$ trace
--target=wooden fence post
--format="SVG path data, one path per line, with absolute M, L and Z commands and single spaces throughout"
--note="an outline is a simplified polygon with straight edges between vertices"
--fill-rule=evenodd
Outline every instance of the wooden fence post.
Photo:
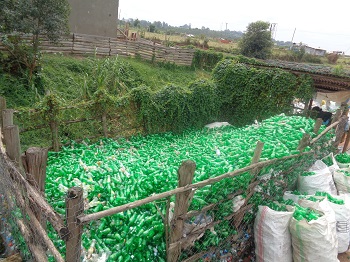
M 350 139 L 350 128 L 346 133 L 346 138 L 343 146 L 342 153 L 345 153 L 347 150 L 349 145 Z
M 250 198 L 251 198 L 255 191 L 254 192 L 255 187 L 259 182 L 255 181 L 257 180 L 256 176 L 259 172 L 261 168 L 255 168 L 250 171 L 250 175 L 254 176 L 251 180 L 250 185 L 247 190 L 246 192 L 247 194 L 245 198 L 244 203 L 241 208 L 241 210 L 245 210 L 244 207 L 247 207 L 248 202 Z M 256 146 L 252 160 L 250 165 L 253 165 L 258 163 L 260 159 L 264 145 L 264 143 L 260 141 L 258 141 L 256 145 Z M 237 213 L 235 217 L 234 218 L 234 224 L 237 229 L 241 224 L 243 220 L 245 212 L 241 212 L 243 213 Z
M 48 153 L 48 149 L 35 147 L 31 147 L 26 151 L 24 156 L 22 156 L 22 162 L 25 169 L 27 173 L 27 181 L 36 188 L 37 188 L 39 192 L 43 195 L 45 190 L 46 170 Z M 46 221 L 38 208 L 33 207 L 34 214 L 42 226 L 45 231 L 46 228 Z
M 74 53 L 74 47 L 75 39 L 75 35 L 73 32 L 72 37 L 72 50 L 71 51 L 73 55 Z
M 2 112 L 5 108 L 6 110 L 6 99 L 0 96 L 0 127 L 2 130 L 3 126 Z
M 261 156 L 262 151 L 264 146 L 264 143 L 260 141 L 258 141 L 254 153 L 251 163 L 252 164 L 258 163 Z
M 187 213 L 190 203 L 190 199 L 193 195 L 192 191 L 188 191 L 186 192 L 180 193 L 176 195 L 173 220 L 171 221 L 170 236 L 169 254 L 168 261 L 170 262 L 174 262 L 178 261 L 178 259 L 181 253 L 181 243 L 178 242 L 181 238 L 183 234 L 184 224 L 184 220 L 178 217 L 182 215 Z M 188 160 L 183 162 L 178 171 L 178 187 L 181 187 L 192 184 L 193 179 L 196 166 L 195 162 Z
M 316 134 L 318 133 L 321 126 L 323 122 L 322 118 L 317 118 L 317 119 L 315 123 L 313 131 L 315 135 Z
M 342 110 L 339 108 L 336 112 L 332 118 L 331 124 L 332 124 L 338 121 L 342 113 Z
M 51 122 L 50 123 L 50 127 L 52 135 L 52 146 L 54 151 L 57 152 L 58 152 L 60 147 L 59 143 L 58 132 L 58 123 L 55 121 Z
M 343 115 L 340 119 L 339 121 L 340 121 L 338 125 L 335 133 L 336 137 L 333 145 L 337 148 L 338 147 L 345 132 L 345 129 L 348 119 L 347 115 Z
M 4 141 L 6 148 L 6 152 L 10 159 L 15 162 L 17 166 L 20 170 L 23 176 L 24 175 L 25 177 L 25 173 L 23 169 L 21 157 L 20 139 L 19 136 L 19 129 L 17 125 L 11 125 L 3 128 L 4 140 Z
M 109 44 L 109 56 L 111 56 L 111 39 L 109 36 L 109 42 L 108 40 Z
M 103 131 L 104 137 L 106 137 L 107 139 L 108 135 L 107 120 L 107 115 L 105 111 L 102 115 L 102 121 Z
M 13 125 L 13 116 L 14 110 L 12 109 L 3 109 L 2 112 L 2 119 L 3 127 L 4 127 L 8 126 Z
M 77 217 L 83 213 L 84 209 L 83 189 L 78 187 L 73 187 L 68 190 L 66 200 L 66 221 L 69 232 L 68 240 L 67 238 L 66 243 L 66 262 L 79 262 L 81 254 L 81 240 L 83 225 L 77 223 Z
M 302 138 L 299 142 L 297 149 L 298 150 L 301 152 L 308 146 L 309 146 L 310 142 L 311 142 L 311 138 L 310 134 L 306 133 L 304 133 Z

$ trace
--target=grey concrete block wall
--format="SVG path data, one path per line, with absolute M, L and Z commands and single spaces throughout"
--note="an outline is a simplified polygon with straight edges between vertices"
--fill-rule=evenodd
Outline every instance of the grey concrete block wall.
M 71 12 L 69 22 L 70 29 L 71 33 L 77 33 L 102 36 L 115 37 L 117 36 L 116 28 L 117 29 L 118 14 L 119 0 L 68 0 L 71 7 Z

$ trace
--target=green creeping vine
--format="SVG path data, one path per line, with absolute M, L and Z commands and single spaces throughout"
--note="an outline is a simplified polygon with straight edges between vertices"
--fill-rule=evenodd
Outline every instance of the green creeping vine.
M 132 96 L 138 110 L 139 119 L 143 122 L 144 127 L 147 133 L 153 133 L 162 132 L 170 130 L 177 132 L 181 132 L 185 129 L 193 127 L 201 127 L 209 122 L 213 121 L 217 118 L 219 106 L 219 101 L 217 96 L 216 87 L 212 82 L 205 80 L 199 80 L 192 83 L 187 87 L 181 87 L 170 84 L 160 90 L 153 92 L 150 88 L 143 86 L 137 88 L 132 91 Z
M 312 79 L 304 76 L 298 79 L 296 76 L 281 69 L 258 69 L 247 66 L 249 65 L 238 63 L 231 59 L 225 59 L 218 63 L 212 72 L 213 79 L 217 86 L 218 95 L 221 102 L 220 115 L 221 119 L 228 121 L 236 125 L 243 125 L 248 124 L 255 120 L 261 120 L 283 112 L 287 112 L 291 109 L 290 105 L 295 98 L 299 98 L 305 102 L 313 96 Z

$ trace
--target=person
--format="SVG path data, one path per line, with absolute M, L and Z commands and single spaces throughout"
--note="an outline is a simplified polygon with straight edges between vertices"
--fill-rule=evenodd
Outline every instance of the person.
M 317 112 L 317 118 L 321 118 L 323 120 L 323 124 L 327 126 L 329 126 L 331 122 L 332 114 L 332 113 L 324 111 L 320 108 L 320 107 L 316 106 L 312 108 L 312 112 L 313 111 Z

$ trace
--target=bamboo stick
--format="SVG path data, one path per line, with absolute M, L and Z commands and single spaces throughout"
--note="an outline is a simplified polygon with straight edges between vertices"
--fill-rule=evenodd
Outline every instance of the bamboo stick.
M 0 126 L 1 130 L 3 127 L 3 123 L 2 112 L 5 108 L 6 110 L 6 100 L 5 98 L 0 96 Z
M 316 142 L 330 130 L 335 127 L 341 122 L 339 120 L 333 123 L 324 130 L 315 138 L 311 140 L 310 145 L 314 144 Z

